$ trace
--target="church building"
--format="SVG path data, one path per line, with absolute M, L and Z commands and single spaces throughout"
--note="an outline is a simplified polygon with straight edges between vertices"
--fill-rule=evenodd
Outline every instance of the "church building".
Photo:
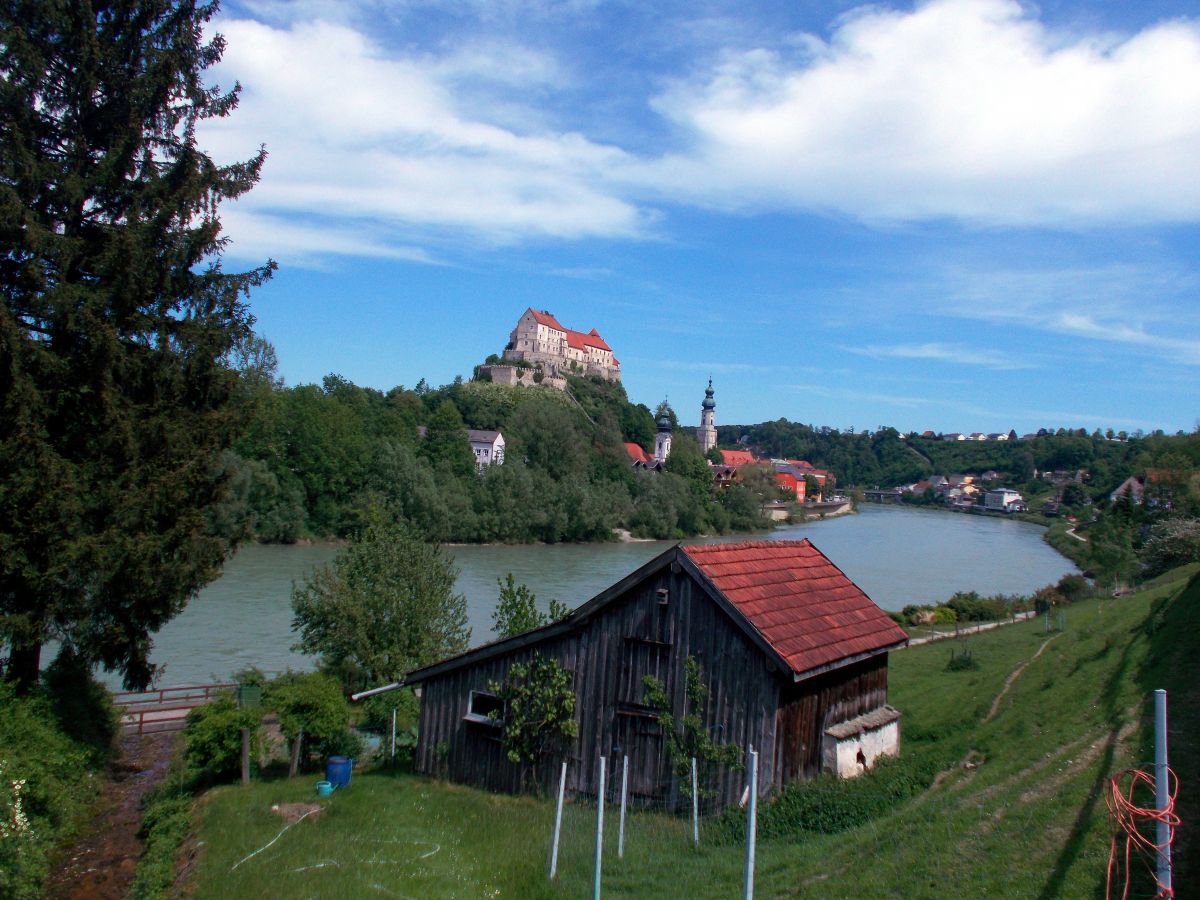
M 717 446 L 717 434 L 714 420 L 715 408 L 714 392 L 710 376 L 705 393 L 705 398 L 702 402 L 701 422 L 697 432 L 697 440 L 703 453 L 706 453 Z

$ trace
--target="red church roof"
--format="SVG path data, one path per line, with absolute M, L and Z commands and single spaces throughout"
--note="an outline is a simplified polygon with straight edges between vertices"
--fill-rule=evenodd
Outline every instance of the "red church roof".
M 724 595 L 798 675 L 850 657 L 876 653 L 906 642 L 907 634 L 854 583 L 807 540 L 692 545 L 681 548 L 709 581 Z

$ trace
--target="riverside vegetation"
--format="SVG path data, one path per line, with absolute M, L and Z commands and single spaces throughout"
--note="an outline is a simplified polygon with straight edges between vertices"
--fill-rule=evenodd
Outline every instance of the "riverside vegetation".
M 1021 623 L 966 638 L 975 667 L 948 671 L 949 648 L 935 643 L 892 654 L 891 701 L 905 713 L 903 757 L 851 783 L 823 779 L 789 789 L 761 809 L 757 885 L 766 895 L 810 888 L 826 896 L 1092 896 L 1103 889 L 1112 826 L 1101 799 L 1107 777 L 1151 757 L 1153 716 L 1148 694 L 1160 686 L 1171 692 L 1173 765 L 1185 785 L 1200 777 L 1200 577 L 1193 565 L 1173 570 L 1130 596 L 1081 599 L 1068 609 L 1065 631 L 1046 634 L 1040 622 Z M 496 795 L 386 769 L 357 773 L 352 788 L 329 799 L 318 825 L 302 822 L 285 832 L 270 806 L 311 797 L 311 781 L 264 780 L 247 788 L 216 788 L 194 810 L 202 850 L 188 888 L 198 897 L 249 897 L 278 892 L 348 897 L 381 890 L 431 897 L 493 894 L 536 897 L 579 896 L 591 886 L 594 809 L 579 801 L 567 805 L 558 883 L 545 881 L 546 850 L 553 819 L 552 800 Z M 605 854 L 604 893 L 617 896 L 736 894 L 742 881 L 741 812 L 702 822 L 702 847 L 690 848 L 690 822 L 656 813 L 634 813 L 627 828 L 625 860 Z M 1178 885 L 1197 874 L 1194 838 L 1182 831 L 1176 849 Z M 1196 821 L 1196 797 L 1183 796 L 1182 819 Z M 615 816 L 606 821 L 607 847 L 615 846 Z

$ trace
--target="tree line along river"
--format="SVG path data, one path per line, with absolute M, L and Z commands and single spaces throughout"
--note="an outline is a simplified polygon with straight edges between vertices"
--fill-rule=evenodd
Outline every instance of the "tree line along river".
M 898 610 L 909 604 L 941 602 L 960 590 L 985 594 L 1028 594 L 1078 569 L 1041 539 L 1041 527 L 998 517 L 953 515 L 940 511 L 863 504 L 856 515 L 789 526 L 768 533 L 698 539 L 702 542 L 765 539 L 809 539 L 884 609 Z M 226 564 L 223 575 L 204 590 L 154 638 L 153 662 L 166 665 L 159 686 L 227 680 L 235 671 L 254 665 L 271 674 L 287 669 L 313 669 L 316 660 L 292 651 L 290 592 L 293 583 L 335 557 L 339 545 L 248 545 Z M 510 572 L 536 594 L 543 609 L 553 597 L 575 608 L 671 545 L 669 541 L 592 544 L 447 546 L 459 571 L 456 590 L 466 596 L 473 645 L 492 639 L 491 615 L 498 596 L 497 579 Z M 118 690 L 119 678 L 107 673 L 101 678 Z

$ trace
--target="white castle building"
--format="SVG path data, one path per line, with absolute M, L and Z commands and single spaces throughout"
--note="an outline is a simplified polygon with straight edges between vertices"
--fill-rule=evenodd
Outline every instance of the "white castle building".
M 529 308 L 520 318 L 512 332 L 503 356 L 507 360 L 522 360 L 535 364 L 539 364 L 552 375 L 577 374 L 583 376 L 596 375 L 606 380 L 620 381 L 620 363 L 614 356 L 611 348 L 594 328 L 588 333 L 568 329 L 561 325 L 549 311 L 539 311 Z

